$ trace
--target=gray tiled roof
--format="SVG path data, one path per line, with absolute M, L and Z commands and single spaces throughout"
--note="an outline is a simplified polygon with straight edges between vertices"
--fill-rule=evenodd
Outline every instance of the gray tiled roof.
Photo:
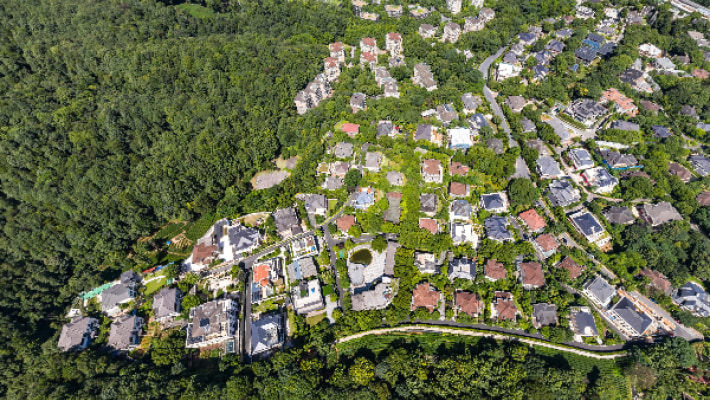
M 481 195 L 481 199 L 484 209 L 489 210 L 497 209 L 499 208 L 503 208 L 505 205 L 503 197 L 498 193 L 493 193 L 489 194 L 485 194 Z
M 315 212 L 319 209 L 327 209 L 327 201 L 325 196 L 321 194 L 307 194 L 305 197 L 305 201 L 304 203 L 306 212 L 311 213 Z
M 190 312 L 190 323 L 188 324 L 186 345 L 194 345 L 206 341 L 208 335 L 218 335 L 222 337 L 227 337 L 234 336 L 237 332 L 237 323 L 229 324 L 230 315 L 233 316 L 232 320 L 236 322 L 236 316 L 238 312 L 238 307 L 235 301 L 231 299 L 221 299 L 206 303 L 194 308 Z
M 416 140 L 422 140 L 431 141 L 432 139 L 432 125 L 428 124 L 420 124 L 417 128 L 414 138 Z
M 557 162 L 554 158 L 547 156 L 549 157 L 541 157 L 537 159 L 538 171 L 541 176 L 548 176 L 557 177 L 563 174 L 562 173 Z
M 613 206 L 604 212 L 605 217 L 611 224 L 627 224 L 632 223 L 635 219 L 632 213 L 628 207 L 623 207 Z
M 468 258 L 456 258 L 449 262 L 449 266 L 448 275 L 450 280 L 461 279 L 474 280 L 476 276 L 476 265 L 474 261 Z
M 586 312 L 577 312 L 574 317 L 575 319 L 575 333 L 581 335 L 586 335 L 590 333 L 594 336 L 598 336 L 598 330 L 597 330 L 594 318 L 590 313 Z
M 425 194 L 420 194 L 420 208 L 422 212 L 428 213 L 432 213 L 436 212 L 438 200 L 436 194 Z
M 487 218 L 484 222 L 484 227 L 489 238 L 501 241 L 510 240 L 514 239 L 512 233 L 507 229 L 508 221 L 508 217 L 496 216 L 492 216 Z
M 635 330 L 638 334 L 643 335 L 646 330 L 650 327 L 653 322 L 650 317 L 638 312 L 631 301 L 627 297 L 623 297 L 613 308 L 620 318 L 622 319 Z
M 66 351 L 79 350 L 82 346 L 86 335 L 92 336 L 91 326 L 96 324 L 96 320 L 92 318 L 84 316 L 80 316 L 74 318 L 68 323 L 63 326 L 59 338 L 58 346 L 61 350 Z
M 577 191 L 575 191 L 574 187 L 568 182 L 564 180 L 553 180 L 549 186 L 549 196 L 550 200 L 554 206 L 567 206 L 582 199 Z
M 236 225 L 229 228 L 228 232 L 229 240 L 235 254 L 240 253 L 254 246 L 260 238 L 260 235 L 258 230 L 254 228 L 250 228 L 242 225 Z
M 381 282 L 375 285 L 372 289 L 356 293 L 352 295 L 352 307 L 353 311 L 373 310 L 385 308 L 387 306 L 392 295 L 389 285 Z
M 287 270 L 288 268 L 289 281 L 292 282 L 317 275 L 317 267 L 312 257 L 305 257 L 293 261 L 293 263 L 288 265 Z
M 557 319 L 556 304 L 540 303 L 533 305 L 533 316 L 536 318 L 537 326 L 552 325 L 556 325 Z
M 469 219 L 471 216 L 471 207 L 469 203 L 465 200 L 456 200 L 451 203 L 451 212 L 453 217 L 465 219 Z
M 180 312 L 180 303 L 179 299 L 181 296 L 179 289 L 165 287 L 158 292 L 153 298 L 153 305 L 154 317 L 157 319 L 169 317 L 174 315 Z
M 108 340 L 108 346 L 118 350 L 125 350 L 138 344 L 139 342 L 140 331 L 134 328 L 142 325 L 142 318 L 134 315 L 129 316 L 123 316 L 111 324 L 110 332 Z
M 599 233 L 603 231 L 603 228 L 590 212 L 584 212 L 570 217 L 573 221 L 575 225 L 581 232 L 584 236 L 589 237 Z
M 252 354 L 258 354 L 273 348 L 279 345 L 283 342 L 283 317 L 279 314 L 272 314 L 270 315 L 262 316 L 256 321 L 252 321 L 251 338 L 251 344 Z
M 609 284 L 606 280 L 599 276 L 596 276 L 594 279 L 589 281 L 584 284 L 584 288 L 594 295 L 598 300 L 604 304 L 608 303 L 616 292 L 615 288 Z
M 102 311 L 108 311 L 122 303 L 129 301 L 135 297 L 135 291 L 134 284 L 125 284 L 119 283 L 102 292 L 101 296 L 102 298 Z
M 298 217 L 294 208 L 290 207 L 276 210 L 273 214 L 274 222 L 278 233 L 279 232 L 289 231 L 292 227 L 296 227 L 300 225 Z

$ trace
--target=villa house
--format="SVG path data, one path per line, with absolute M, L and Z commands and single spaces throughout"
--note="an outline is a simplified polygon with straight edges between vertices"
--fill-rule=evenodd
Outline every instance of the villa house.
M 122 351 L 135 349 L 140 343 L 141 332 L 144 324 L 143 318 L 135 315 L 128 316 L 123 316 L 114 321 L 111 325 L 107 346 L 115 350 L 122 350 Z
M 677 210 L 669 202 L 660 202 L 655 204 L 647 204 L 639 205 L 637 209 L 642 220 L 654 227 L 673 221 L 681 221 L 684 219 Z
M 272 213 L 277 233 L 283 240 L 302 232 L 300 221 L 296 213 L 296 209 L 293 207 L 279 209 Z
M 413 292 L 411 306 L 411 312 L 421 307 L 426 308 L 431 314 L 442 300 L 443 295 L 427 282 L 417 284 Z
M 440 161 L 435 159 L 427 159 L 422 162 L 421 174 L 424 181 L 430 183 L 443 183 L 443 169 Z
M 59 338 L 58 345 L 59 349 L 65 352 L 70 351 L 77 351 L 86 349 L 96 335 L 99 325 L 98 319 L 92 318 L 85 316 L 78 316 L 73 318 L 70 322 L 63 325 Z
M 556 252 L 560 245 L 556 238 L 552 235 L 548 233 L 540 235 L 533 241 L 533 245 L 535 248 L 545 259 L 548 258 Z
M 419 63 L 414 66 L 414 69 L 412 79 L 414 83 L 424 88 L 428 91 L 432 91 L 437 89 L 437 85 L 430 67 L 423 63 Z
M 518 271 L 520 274 L 520 280 L 525 290 L 530 290 L 541 287 L 545 285 L 545 280 L 544 275 L 541 264 L 534 262 L 523 262 L 518 264 Z
M 616 292 L 615 288 L 608 283 L 605 279 L 597 275 L 594 279 L 588 280 L 583 286 L 582 292 L 594 303 L 603 308 L 608 307 Z
M 306 281 L 301 280 L 300 284 L 292 288 L 291 298 L 293 303 L 293 308 L 298 315 L 306 315 L 324 309 L 325 305 L 321 293 L 321 286 L 318 279 Z
M 519 214 L 519 217 L 528 228 L 531 232 L 535 233 L 540 232 L 547 226 L 544 218 L 534 209 L 530 209 Z
M 459 313 L 464 313 L 473 318 L 477 318 L 482 312 L 485 306 L 481 298 L 478 294 L 460 290 L 456 290 L 454 298 L 455 310 Z
M 494 259 L 488 259 L 484 267 L 484 275 L 487 280 L 492 281 L 496 281 L 500 279 L 506 279 L 507 275 L 507 271 L 503 264 Z
M 499 192 L 497 193 L 485 194 L 481 195 L 480 206 L 483 209 L 491 213 L 497 214 L 500 213 L 504 213 L 508 211 L 509 205 L 506 193 L 504 192 Z
M 453 220 L 460 220 L 467 221 L 471 219 L 472 209 L 471 205 L 465 200 L 455 200 L 451 202 L 450 218 L 453 222 Z
M 436 212 L 438 203 L 437 196 L 433 194 L 424 193 L 420 195 L 420 211 L 429 216 L 433 216 Z
M 510 292 L 496 291 L 494 295 L 493 303 L 491 305 L 491 318 L 499 320 L 510 320 L 515 321 L 517 313 L 517 308 Z
M 153 298 L 152 307 L 154 320 L 161 323 L 164 323 L 180 315 L 181 310 L 182 292 L 176 288 L 163 287 Z
M 574 261 L 571 257 L 567 256 L 555 266 L 558 268 L 564 268 L 569 272 L 569 276 L 570 280 L 574 280 L 581 275 L 584 268 Z
M 190 310 L 189 318 L 187 327 L 186 348 L 200 348 L 226 342 L 230 340 L 238 340 L 239 331 L 238 326 L 238 320 L 239 308 L 236 301 L 232 299 L 221 299 L 205 303 Z

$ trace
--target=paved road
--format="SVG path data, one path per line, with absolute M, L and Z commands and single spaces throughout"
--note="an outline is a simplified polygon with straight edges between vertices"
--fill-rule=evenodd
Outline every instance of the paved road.
M 524 178 L 531 179 L 531 177 L 530 172 L 527 165 L 521 156 L 517 156 L 519 157 L 516 160 L 516 170 L 514 174 L 510 177 L 511 179 L 518 178 Z
M 496 101 L 495 97 L 490 89 L 486 84 L 483 89 L 484 96 L 489 103 L 494 114 L 501 118 L 501 122 L 500 126 L 509 137 L 509 147 L 515 147 L 519 144 L 513 139 L 509 126 L 501 108 Z M 484 80 L 488 81 L 489 75 L 489 70 L 492 63 L 507 49 L 507 45 L 502 47 L 495 53 L 482 62 L 478 70 L 483 74 Z
M 431 326 L 416 325 L 414 326 L 407 326 L 379 329 L 360 333 L 339 339 L 334 343 L 343 343 L 363 337 L 371 335 L 385 335 L 394 332 L 409 332 L 413 333 L 428 332 L 443 334 L 449 334 L 478 337 L 487 337 L 499 340 L 515 340 L 532 345 L 549 348 L 561 351 L 567 352 L 598 359 L 613 359 L 627 356 L 625 352 L 621 352 L 613 354 L 600 354 L 591 350 L 568 347 L 526 338 L 497 333 L 461 330 Z M 608 348 L 605 352 L 617 352 L 622 349 L 612 349 Z
M 564 239 L 564 243 L 568 246 L 576 247 L 586 253 L 589 258 L 597 265 L 599 266 L 601 271 L 607 278 L 611 279 L 615 279 L 618 277 L 614 273 L 596 259 L 592 254 L 588 253 L 586 249 L 576 243 L 572 237 L 566 232 L 562 234 L 561 233 L 560 238 Z

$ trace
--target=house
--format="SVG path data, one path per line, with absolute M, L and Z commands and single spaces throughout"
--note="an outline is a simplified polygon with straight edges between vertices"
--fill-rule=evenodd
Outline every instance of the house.
M 473 226 L 470 224 L 464 224 L 460 223 L 452 222 L 450 232 L 452 240 L 453 245 L 457 246 L 465 244 L 470 244 L 474 248 L 478 248 L 478 237 L 473 230 Z
M 701 193 L 696 197 L 697 202 L 702 206 L 710 206 L 710 193 L 709 191 L 705 191 Z
M 541 264 L 534 262 L 523 262 L 518 264 L 518 271 L 520 274 L 520 280 L 525 290 L 530 290 L 541 287 L 545 285 L 545 280 Z
M 274 295 L 281 287 L 284 283 L 281 278 L 282 274 L 282 258 L 272 258 L 255 263 L 252 269 L 252 304 L 258 303 L 265 299 Z
M 704 69 L 694 69 L 691 73 L 693 77 L 700 79 L 706 79 L 710 78 L 710 71 L 708 71 Z
M 698 117 L 697 110 L 692 106 L 688 105 L 684 105 L 679 112 L 679 114 L 685 116 L 697 119 Z
M 134 315 L 120 317 L 111 324 L 107 346 L 115 350 L 131 350 L 136 348 L 140 343 L 140 339 L 142 328 L 144 324 L 143 318 Z
M 290 207 L 288 208 L 279 209 L 272 213 L 277 233 L 283 240 L 302 232 L 301 224 L 294 207 Z
M 532 133 L 537 132 L 537 129 L 535 123 L 526 117 L 525 117 L 520 121 L 523 131 L 523 133 Z
M 198 241 L 198 244 L 193 249 L 191 260 L 191 267 L 193 270 L 197 270 L 205 268 L 211 264 L 215 260 L 216 260 L 219 254 L 219 247 L 217 243 L 213 243 L 207 239 L 203 241 Z
M 653 113 L 656 113 L 664 108 L 657 104 L 650 101 L 644 100 L 640 100 L 640 105 L 645 109 L 643 110 L 649 111 Z
M 462 164 L 463 163 L 457 162 L 451 162 L 450 166 L 449 167 L 449 173 L 452 175 L 462 176 L 466 176 L 467 175 L 469 171 L 469 167 Z
M 101 303 L 102 311 L 109 316 L 113 317 L 121 313 L 120 305 L 132 301 L 136 296 L 138 282 L 134 276 L 126 275 L 125 277 L 123 274 L 120 283 L 116 284 L 105 290 L 101 294 Z
M 432 216 L 436 213 L 437 209 L 438 200 L 437 199 L 437 195 L 433 194 L 424 193 L 420 195 L 420 211 L 427 215 Z
M 615 325 L 623 331 L 628 337 L 640 337 L 649 334 L 656 325 L 652 319 L 643 313 L 637 311 L 632 301 L 627 297 L 623 297 L 607 312 L 613 319 Z
M 366 52 L 362 52 L 360 55 L 360 63 L 361 67 L 367 66 L 370 70 L 375 70 L 378 62 L 378 58 L 376 53 Z M 359 109 L 364 109 L 364 106 L 361 108 Z M 352 112 L 356 112 L 355 110 Z
M 348 159 L 352 158 L 353 152 L 353 144 L 348 142 L 340 142 L 336 144 L 333 150 L 333 154 L 338 158 L 343 159 Z
M 591 19 L 595 17 L 595 15 L 594 10 L 588 7 L 580 5 L 579 4 L 576 8 L 576 18 L 581 19 Z
M 706 317 L 710 316 L 710 297 L 703 287 L 698 283 L 693 281 L 689 281 L 673 293 L 673 300 L 679 307 L 692 313 L 693 315 L 701 317 Z
M 649 278 L 650 282 L 650 286 L 664 293 L 665 295 L 670 296 L 672 292 L 672 288 L 670 280 L 663 274 L 657 271 L 648 268 L 644 268 L 640 273 L 640 275 Z
M 484 275 L 488 281 L 496 281 L 500 279 L 506 279 L 507 272 L 503 264 L 498 262 L 494 259 L 488 259 L 484 267 Z
M 514 239 L 512 234 L 507 228 L 509 221 L 507 217 L 496 216 L 492 216 L 485 219 L 484 223 L 484 227 L 486 232 L 489 239 L 499 242 L 512 241 Z
M 387 180 L 390 185 L 395 186 L 402 186 L 404 181 L 404 175 L 399 172 L 393 171 L 388 171 L 386 177 Z
M 421 174 L 424 181 L 430 183 L 443 183 L 443 169 L 440 161 L 435 159 L 428 159 L 423 161 L 422 160 Z
M 98 319 L 85 316 L 75 316 L 70 322 L 63 325 L 59 338 L 58 345 L 59 349 L 65 352 L 70 351 L 77 351 L 86 349 L 96 335 L 99 325 Z
M 593 337 L 599 335 L 594 318 L 589 307 L 579 307 L 571 312 L 570 321 L 570 328 L 574 333 L 576 341 L 582 341 L 581 337 Z
M 476 17 L 467 17 L 464 24 L 463 33 L 474 32 L 481 31 L 485 26 L 485 22 L 483 19 Z
M 640 218 L 654 227 L 670 222 L 683 220 L 683 218 L 677 210 L 668 202 L 661 202 L 654 204 L 645 204 L 637 206 Z
M 454 15 L 458 14 L 461 10 L 462 2 L 462 0 L 446 0 L 446 5 L 453 15 Z
M 343 178 L 338 176 L 329 176 L 325 178 L 323 185 L 322 184 L 323 189 L 330 190 L 336 190 L 341 189 L 344 183 Z
M 418 85 L 424 88 L 428 91 L 432 91 L 437 89 L 437 85 L 430 67 L 424 63 L 419 63 L 414 66 L 413 75 L 412 77 L 413 83 Z
M 470 186 L 471 185 L 457 182 L 451 182 L 449 186 L 449 194 L 452 198 L 459 197 L 468 197 L 470 194 Z
M 571 162 L 576 170 L 581 170 L 594 167 L 594 162 L 590 154 L 586 149 L 582 148 L 572 148 L 568 153 L 568 157 Z
M 292 289 L 291 298 L 294 310 L 299 315 L 306 315 L 324 309 L 325 305 L 321 293 L 321 286 L 318 279 L 314 279 L 307 281 L 301 281 L 300 284 Z
M 518 57 L 522 56 L 525 51 L 525 47 L 521 44 L 520 43 L 516 43 L 511 46 L 509 50 L 514 56 Z M 517 58 L 516 61 L 517 63 Z
M 511 293 L 510 292 L 496 291 L 494 295 L 493 303 L 491 305 L 491 319 L 504 320 L 510 320 L 514 321 L 516 319 L 517 309 Z
M 668 170 L 671 175 L 678 176 L 682 182 L 687 183 L 691 181 L 692 175 L 690 171 L 680 164 L 674 162 L 670 162 Z
M 546 67 L 542 65 L 537 65 L 532 69 L 533 75 L 533 81 L 539 81 L 543 79 L 549 74 L 550 70 Z
M 545 157 L 541 157 L 537 159 L 537 171 L 540 179 L 558 179 L 563 175 L 556 160 L 552 157 L 547 156 Z
M 549 51 L 555 53 L 559 54 L 560 53 L 564 50 L 565 46 L 565 44 L 558 40 L 554 39 L 552 40 L 551 40 L 546 44 L 544 48 Z
M 439 225 L 437 221 L 433 219 L 427 218 L 419 218 L 419 225 L 420 229 L 424 229 L 428 231 L 433 234 L 435 234 L 439 232 Z
M 504 153 L 505 152 L 505 148 L 501 139 L 495 138 L 491 138 L 493 139 L 487 139 L 486 142 L 486 146 L 494 152 L 495 154 L 500 155 Z
M 350 228 L 356 224 L 356 219 L 354 215 L 348 215 L 346 214 L 336 219 L 336 225 L 339 231 L 343 233 L 347 233 Z
M 621 113 L 631 116 L 636 116 L 638 113 L 638 107 L 634 104 L 632 99 L 629 98 L 614 88 L 612 88 L 602 92 L 602 101 L 613 102 L 616 106 L 616 110 Z
M 375 80 L 378 86 L 382 88 L 383 84 L 389 80 L 393 80 L 390 73 L 389 72 L 385 67 L 379 66 L 380 67 L 376 67 L 372 68 L 373 71 L 375 75 Z
M 253 321 L 251 325 L 251 354 L 254 355 L 260 354 L 280 346 L 284 342 L 283 316 L 279 312 L 267 315 L 261 315 L 258 320 Z
M 154 320 L 161 323 L 166 322 L 180 315 L 181 310 L 182 292 L 176 288 L 163 287 L 153 298 L 152 307 Z
M 563 268 L 569 271 L 569 276 L 570 280 L 574 280 L 581 275 L 584 268 L 574 261 L 571 257 L 567 256 L 555 266 L 558 268 Z
M 500 192 L 496 193 L 486 194 L 481 195 L 480 207 L 485 210 L 492 213 L 503 213 L 508 211 L 509 203 L 505 192 Z
M 583 46 L 578 48 L 574 52 L 576 58 L 586 65 L 591 64 L 598 56 L 597 50 L 591 47 L 587 46 Z
M 321 73 L 316 76 L 313 81 L 308 84 L 304 90 L 298 92 L 294 100 L 297 109 L 297 113 L 301 115 L 305 113 L 310 109 L 317 107 L 323 99 L 330 97 L 332 95 L 332 91 L 329 80 L 324 73 Z
M 663 52 L 662 50 L 655 46 L 651 44 L 647 43 L 643 44 L 641 44 L 638 49 L 641 56 L 651 58 L 658 58 L 662 56 Z
M 317 276 L 318 270 L 316 265 L 312 257 L 304 257 L 293 260 L 287 267 L 289 282 L 293 283 L 300 280 L 312 277 Z
M 394 137 L 399 133 L 398 128 L 394 125 L 392 121 L 386 120 L 379 120 L 377 127 L 377 139 L 383 136 L 387 136 Z
M 611 193 L 619 183 L 618 179 L 610 174 L 604 167 L 595 167 L 584 171 L 581 175 L 587 184 L 591 187 L 595 193 Z
M 324 73 L 328 81 L 332 82 L 337 80 L 340 74 L 340 67 L 339 63 L 337 59 L 333 57 L 328 57 L 324 59 Z
M 474 132 L 478 132 L 484 127 L 490 127 L 490 125 L 482 113 L 475 113 L 467 119 L 469 126 Z
M 289 244 L 290 252 L 292 258 L 297 259 L 299 258 L 317 254 L 318 252 L 318 243 L 316 237 L 312 234 L 309 233 L 295 240 L 291 240 Z
M 442 143 L 443 138 L 438 132 L 437 128 L 429 124 L 419 124 L 414 134 L 414 141 L 424 140 L 440 146 Z
M 402 15 L 403 13 L 403 9 L 401 5 L 386 5 L 385 8 L 386 13 L 387 13 L 390 18 L 395 18 L 399 19 Z
M 572 36 L 574 32 L 573 30 L 569 29 L 563 29 L 556 31 L 555 34 L 556 37 L 562 39 L 566 39 Z
M 449 138 L 449 145 L 451 149 L 460 150 L 466 150 L 473 146 L 473 132 L 468 128 L 454 128 L 447 131 Z
M 519 76 L 522 70 L 522 67 L 518 65 L 504 62 L 498 64 L 498 66 L 496 74 L 496 78 L 498 81 L 502 81 L 506 79 L 514 77 Z
M 413 292 L 411 306 L 411 310 L 413 311 L 421 307 L 426 308 L 431 314 L 437 308 L 439 303 L 442 299 L 442 294 L 427 282 L 417 284 Z
M 442 42 L 449 42 L 454 43 L 458 41 L 459 36 L 461 32 L 461 28 L 459 24 L 451 22 L 445 25 L 442 37 Z
M 362 38 L 360 42 L 360 48 L 362 52 L 367 52 L 376 53 L 380 50 L 377 46 L 376 39 L 374 38 L 369 38 L 365 37 L 367 38 Z
M 556 304 L 540 303 L 538 304 L 533 304 L 533 310 L 532 323 L 535 328 L 539 329 L 543 326 L 553 326 L 557 325 L 557 313 Z
M 353 294 L 351 298 L 352 300 L 352 311 L 376 310 L 386 308 L 393 298 L 393 288 L 389 284 L 382 282 L 378 282 L 372 289 L 358 292 Z
M 650 93 L 654 92 L 653 91 L 652 87 L 646 82 L 645 77 L 645 73 L 642 71 L 634 68 L 630 68 L 625 70 L 620 77 L 621 82 L 631 85 L 633 89 Z
M 440 272 L 436 262 L 436 256 L 432 253 L 415 252 L 415 264 L 420 272 L 424 274 L 434 274 Z
M 616 289 L 608 283 L 605 279 L 598 275 L 596 275 L 594 279 L 591 279 L 584 283 L 582 292 L 594 303 L 603 308 L 607 308 L 616 293 Z
M 607 209 L 603 214 L 609 223 L 617 225 L 627 225 L 632 223 L 636 220 L 632 213 L 628 207 L 618 206 L 612 206 Z
M 325 196 L 320 194 L 305 194 L 304 207 L 307 213 L 317 215 L 325 216 L 327 213 L 328 204 L 327 206 L 327 200 Z
M 481 298 L 478 294 L 466 291 L 456 290 L 454 298 L 454 302 L 457 313 L 464 313 L 473 318 L 477 318 L 482 312 L 484 308 L 484 304 Z
M 536 66 L 546 66 L 550 64 L 550 61 L 553 57 L 552 53 L 546 50 L 542 50 L 534 54 L 534 58 L 536 59 L 538 65 Z
M 526 142 L 526 146 L 537 151 L 539 157 L 547 156 L 551 155 L 547 146 L 542 140 L 538 139 L 531 139 Z
M 535 248 L 545 259 L 549 257 L 556 252 L 560 245 L 556 238 L 552 234 L 547 233 L 537 236 L 533 242 Z
M 362 18 L 363 7 L 367 6 L 369 4 L 365 1 L 361 0 L 354 0 L 350 3 L 352 4 L 355 16 L 359 18 Z
M 382 158 L 382 154 L 377 152 L 367 152 L 366 155 L 364 168 L 369 171 L 378 172 L 380 171 L 380 165 Z
M 633 123 L 627 121 L 621 120 L 616 120 L 611 123 L 610 128 L 613 129 L 624 131 L 640 131 L 640 127 L 639 124 Z
M 455 200 L 451 202 L 451 207 L 450 216 L 451 220 L 462 220 L 466 221 L 471 219 L 471 215 L 472 211 L 471 206 L 466 200 Z
M 342 42 L 335 42 L 337 43 L 332 43 L 329 45 L 330 57 L 334 58 L 340 63 L 344 63 L 345 61 L 345 55 L 344 46 Z
M 597 244 L 600 248 L 611 240 L 611 236 L 607 233 L 594 215 L 583 209 L 569 216 L 569 218 L 573 225 L 581 235 L 585 237 L 588 242 Z
M 425 39 L 434 37 L 436 33 L 436 28 L 433 26 L 429 24 L 421 24 L 418 31 L 421 37 Z
M 528 228 L 532 232 L 540 232 L 547 226 L 545 221 L 543 217 L 541 217 L 535 209 L 530 209 L 519 214 L 519 217 L 522 221 Z
M 491 20 L 495 17 L 495 13 L 493 9 L 486 7 L 480 9 L 478 17 L 484 21 L 487 22 Z
M 451 104 L 447 104 L 443 105 L 436 106 L 436 112 L 437 118 L 444 126 L 448 126 L 452 121 L 458 119 L 458 115 L 457 113 Z
M 691 165 L 694 169 L 696 173 L 702 177 L 704 177 L 710 174 L 710 159 L 709 159 L 703 155 L 691 155 L 688 159 Z
M 482 100 L 480 96 L 474 96 L 470 93 L 465 93 L 461 96 L 461 100 L 463 104 L 463 112 L 466 114 L 470 114 L 475 113 L 477 108 L 482 104 Z
M 584 38 L 583 43 L 588 45 L 596 49 L 599 49 L 606 41 L 606 39 L 602 36 L 596 33 L 589 33 L 585 39 Z
M 238 328 L 238 320 L 239 308 L 236 300 L 230 299 L 221 299 L 202 304 L 190 310 L 187 328 L 186 348 L 200 348 L 226 342 L 232 340 L 238 340 L 239 329 Z
M 617 151 L 612 150 L 608 149 L 599 149 L 599 153 L 603 159 L 604 163 L 611 169 L 624 169 L 636 167 L 638 163 L 637 159 L 632 155 L 626 154 L 622 154 Z
M 523 32 L 518 35 L 519 43 L 523 45 L 524 46 L 530 46 L 534 44 L 537 40 L 537 36 L 535 34 L 528 32 Z
M 522 110 L 525 106 L 527 102 L 526 101 L 522 96 L 508 96 L 506 100 L 506 105 L 514 112 L 521 112 Z
M 392 32 L 385 35 L 385 49 L 390 53 L 391 57 L 398 57 L 403 53 L 402 38 L 400 33 Z
M 584 123 L 585 125 L 590 126 L 596 121 L 596 119 L 606 114 L 607 110 L 602 105 L 591 99 L 583 99 L 573 102 L 572 104 L 565 112 L 580 122 Z
M 394 192 L 390 192 L 385 196 L 388 201 L 388 208 L 384 215 L 384 220 L 390 222 L 397 225 L 400 221 L 401 213 L 401 208 L 400 206 L 402 195 L 401 193 Z
M 465 258 L 455 258 L 449 262 L 449 267 L 448 274 L 449 280 L 453 282 L 456 279 L 463 279 L 473 281 L 476 276 L 476 267 L 475 260 L 464 257 Z
M 366 98 L 367 96 L 363 93 L 355 93 L 351 96 L 350 101 L 350 105 L 352 109 L 353 113 L 355 113 L 358 111 L 362 110 L 366 110 Z
M 374 204 L 375 200 L 375 190 L 370 187 L 363 187 L 359 189 L 356 195 L 355 201 L 353 207 L 360 210 L 367 210 L 370 206 Z
M 553 180 L 548 187 L 548 197 L 552 205 L 555 206 L 566 207 L 581 200 L 581 196 L 579 190 L 575 188 L 566 180 Z

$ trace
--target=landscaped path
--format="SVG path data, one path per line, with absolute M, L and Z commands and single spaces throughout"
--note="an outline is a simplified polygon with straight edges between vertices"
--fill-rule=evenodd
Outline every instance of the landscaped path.
M 516 340 L 531 345 L 549 348 L 588 357 L 599 359 L 614 359 L 626 356 L 626 352 L 622 352 L 611 354 L 601 354 L 591 351 L 572 348 L 525 338 L 494 333 L 466 330 L 461 330 L 430 326 L 414 325 L 416 326 L 408 326 L 378 329 L 359 333 L 336 340 L 336 344 L 344 343 L 370 335 L 384 335 L 395 332 L 416 333 L 426 332 L 477 337 L 485 337 L 492 338 L 496 340 Z

